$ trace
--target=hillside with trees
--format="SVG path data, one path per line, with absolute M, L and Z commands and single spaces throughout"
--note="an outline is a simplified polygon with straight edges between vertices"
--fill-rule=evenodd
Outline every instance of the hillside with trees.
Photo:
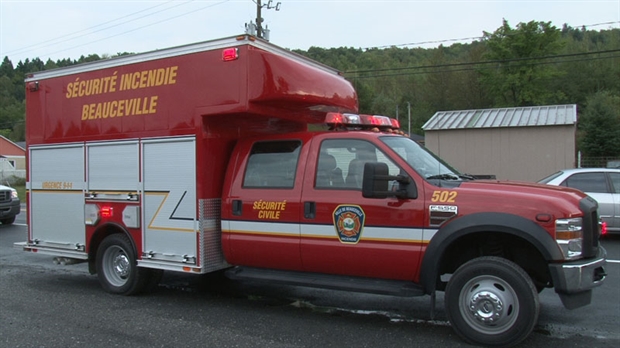
M 579 149 L 587 156 L 620 156 L 620 28 L 596 31 L 566 26 L 558 28 L 547 22 L 520 23 L 513 27 L 504 21 L 501 27 L 490 33 L 485 32 L 480 40 L 465 44 L 460 43 L 428 49 L 399 47 L 361 49 L 352 47 L 326 48 L 312 47 L 307 50 L 293 51 L 341 70 L 357 89 L 361 112 L 395 117 L 397 113 L 405 130 L 407 129 L 407 111 L 409 105 L 411 112 L 411 131 L 422 135 L 421 126 L 437 111 L 537 105 L 578 104 Z M 43 62 L 39 57 L 14 64 L 5 56 L 0 67 L 0 134 L 16 141 L 24 141 L 24 78 L 28 73 L 108 58 L 92 54 L 76 60 L 67 59 Z

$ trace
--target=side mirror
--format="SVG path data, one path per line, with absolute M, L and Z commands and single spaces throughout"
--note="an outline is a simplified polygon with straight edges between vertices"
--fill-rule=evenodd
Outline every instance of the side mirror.
M 414 182 L 409 177 L 404 175 L 390 176 L 387 164 L 376 162 L 365 162 L 362 185 L 362 196 L 366 198 L 385 198 L 390 197 L 405 198 L 409 198 L 413 199 L 417 198 L 417 190 Z M 397 190 L 389 190 L 389 181 L 396 181 L 400 184 Z
M 387 164 L 383 163 L 373 163 L 367 162 L 364 166 L 362 186 L 362 196 L 366 198 L 384 198 L 389 197 L 388 185 L 389 181 L 387 178 L 389 175 L 389 170 Z

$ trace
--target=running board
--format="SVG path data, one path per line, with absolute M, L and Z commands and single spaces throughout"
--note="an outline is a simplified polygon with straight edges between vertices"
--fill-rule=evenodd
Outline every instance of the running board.
M 270 283 L 277 282 L 282 284 L 307 287 L 376 294 L 406 297 L 424 296 L 425 294 L 422 287 L 411 282 L 405 281 L 391 280 L 357 277 L 301 272 L 286 271 L 245 267 L 236 267 L 226 271 L 226 276 L 231 279 L 236 280 L 251 280 Z
M 24 251 L 54 256 L 70 258 L 71 259 L 88 260 L 88 254 L 83 251 L 75 250 L 64 248 L 59 248 L 51 247 L 46 245 L 42 245 L 28 244 L 28 242 L 14 242 L 14 249 L 18 249 Z

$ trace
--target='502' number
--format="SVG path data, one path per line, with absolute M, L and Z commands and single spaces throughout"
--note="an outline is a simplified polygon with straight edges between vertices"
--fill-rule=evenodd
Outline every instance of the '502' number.
M 431 200 L 432 202 L 451 203 L 455 203 L 455 202 L 458 192 L 454 191 L 434 191 L 432 195 Z

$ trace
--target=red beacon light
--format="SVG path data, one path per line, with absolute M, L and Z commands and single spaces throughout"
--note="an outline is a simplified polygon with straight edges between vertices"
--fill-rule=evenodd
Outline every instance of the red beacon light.
M 238 48 L 227 48 L 222 51 L 222 60 L 225 61 L 232 61 L 238 59 L 239 55 L 238 54 Z
M 337 113 L 331 112 L 326 114 L 325 123 L 331 126 L 346 126 L 357 125 L 361 124 L 360 120 L 360 116 L 355 114 L 341 113 Z
M 360 115 L 364 124 L 366 124 L 381 127 L 385 126 L 390 127 L 392 127 L 392 123 L 389 117 L 385 116 L 375 115 Z
M 333 113 L 331 112 L 327 114 L 325 119 L 325 123 L 332 125 L 336 125 L 343 124 L 344 122 L 344 118 L 342 114 L 340 113 Z

